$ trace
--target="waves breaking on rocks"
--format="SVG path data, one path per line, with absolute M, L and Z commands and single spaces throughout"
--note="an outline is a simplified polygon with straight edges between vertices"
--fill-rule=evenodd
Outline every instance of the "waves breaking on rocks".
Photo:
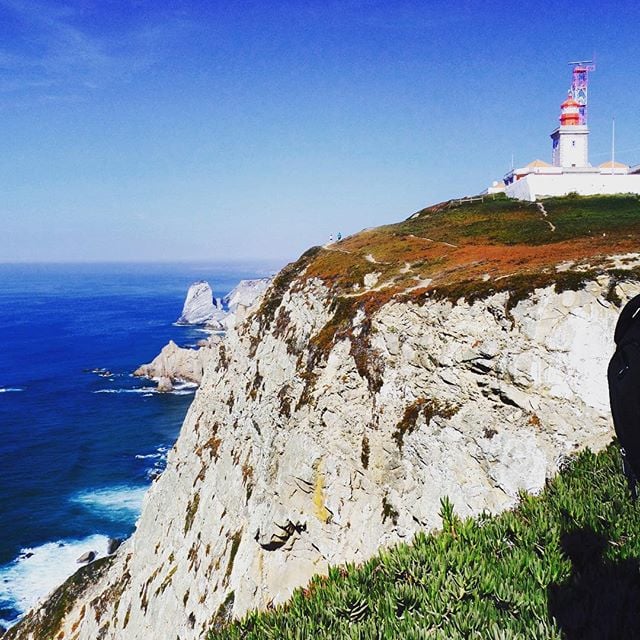
M 8 626 L 16 622 L 17 618 L 45 597 L 78 569 L 78 558 L 89 550 L 94 551 L 97 558 L 106 556 L 109 542 L 109 537 L 99 534 L 95 534 L 84 538 L 51 541 L 38 546 L 23 548 L 17 558 L 10 563 L 0 568 L 0 609 L 5 610 L 4 619 L 0 617 L 0 625 Z

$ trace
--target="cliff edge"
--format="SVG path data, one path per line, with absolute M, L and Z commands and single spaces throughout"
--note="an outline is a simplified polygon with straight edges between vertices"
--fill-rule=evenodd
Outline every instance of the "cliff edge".
M 640 292 L 640 257 L 637 253 L 640 201 L 632 196 L 545 199 L 545 214 L 536 205 L 500 198 L 479 203 L 447 203 L 426 209 L 398 224 L 362 232 L 333 245 L 312 249 L 276 276 L 257 311 L 231 329 L 206 366 L 202 381 L 162 476 L 148 491 L 136 532 L 96 574 L 96 581 L 76 580 L 72 597 L 52 597 L 7 633 L 6 638 L 138 639 L 163 638 L 194 639 L 234 615 L 287 600 L 293 589 L 334 564 L 364 560 L 382 546 L 409 539 L 419 530 L 440 525 L 440 498 L 448 495 L 460 516 L 503 510 L 516 504 L 519 490 L 538 492 L 567 455 L 585 447 L 599 450 L 611 440 L 605 367 L 612 351 L 613 328 L 622 302 Z

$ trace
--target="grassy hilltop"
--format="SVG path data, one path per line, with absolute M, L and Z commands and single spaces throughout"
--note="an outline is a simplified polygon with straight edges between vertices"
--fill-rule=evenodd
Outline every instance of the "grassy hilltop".
M 281 274 L 290 282 L 305 267 L 304 278 L 318 277 L 330 287 L 336 296 L 351 296 L 376 304 L 382 304 L 394 297 L 418 300 L 427 296 L 456 300 L 460 297 L 476 297 L 498 291 L 519 291 L 527 282 L 529 289 L 561 280 L 566 281 L 616 269 L 608 256 L 638 251 L 637 241 L 640 230 L 640 197 L 632 195 L 550 198 L 544 200 L 544 213 L 536 204 L 509 199 L 502 196 L 487 196 L 483 202 L 450 201 L 421 210 L 402 222 L 360 232 L 328 247 L 312 249 Z M 362 286 L 364 275 L 372 272 L 380 273 L 377 284 L 367 290 Z M 563 263 L 563 269 L 560 275 L 555 267 Z

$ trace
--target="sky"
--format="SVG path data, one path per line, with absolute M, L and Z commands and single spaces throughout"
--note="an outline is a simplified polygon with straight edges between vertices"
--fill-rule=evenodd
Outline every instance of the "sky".
M 640 94 L 638 87 L 640 3 L 529 1 L 324 0 L 203 1 L 173 0 L 0 0 L 0 262 L 87 261 L 223 261 L 256 259 L 289 260 L 341 231 L 344 236 L 366 227 L 395 222 L 432 203 L 479 192 L 510 169 L 512 154 L 517 167 L 537 158 L 551 160 L 550 132 L 558 125 L 559 106 L 571 82 L 569 61 L 595 57 L 597 69 L 590 77 L 590 159 L 595 165 L 610 158 L 611 119 L 616 119 L 616 159 L 640 164 Z

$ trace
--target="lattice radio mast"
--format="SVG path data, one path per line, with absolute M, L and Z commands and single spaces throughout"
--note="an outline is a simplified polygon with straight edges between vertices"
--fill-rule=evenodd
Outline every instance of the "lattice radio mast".
M 587 125 L 588 95 L 588 73 L 595 70 L 595 63 L 591 60 L 579 61 L 568 62 L 573 66 L 572 83 L 570 91 L 571 96 L 579 103 L 580 120 L 579 124 L 583 125 Z

